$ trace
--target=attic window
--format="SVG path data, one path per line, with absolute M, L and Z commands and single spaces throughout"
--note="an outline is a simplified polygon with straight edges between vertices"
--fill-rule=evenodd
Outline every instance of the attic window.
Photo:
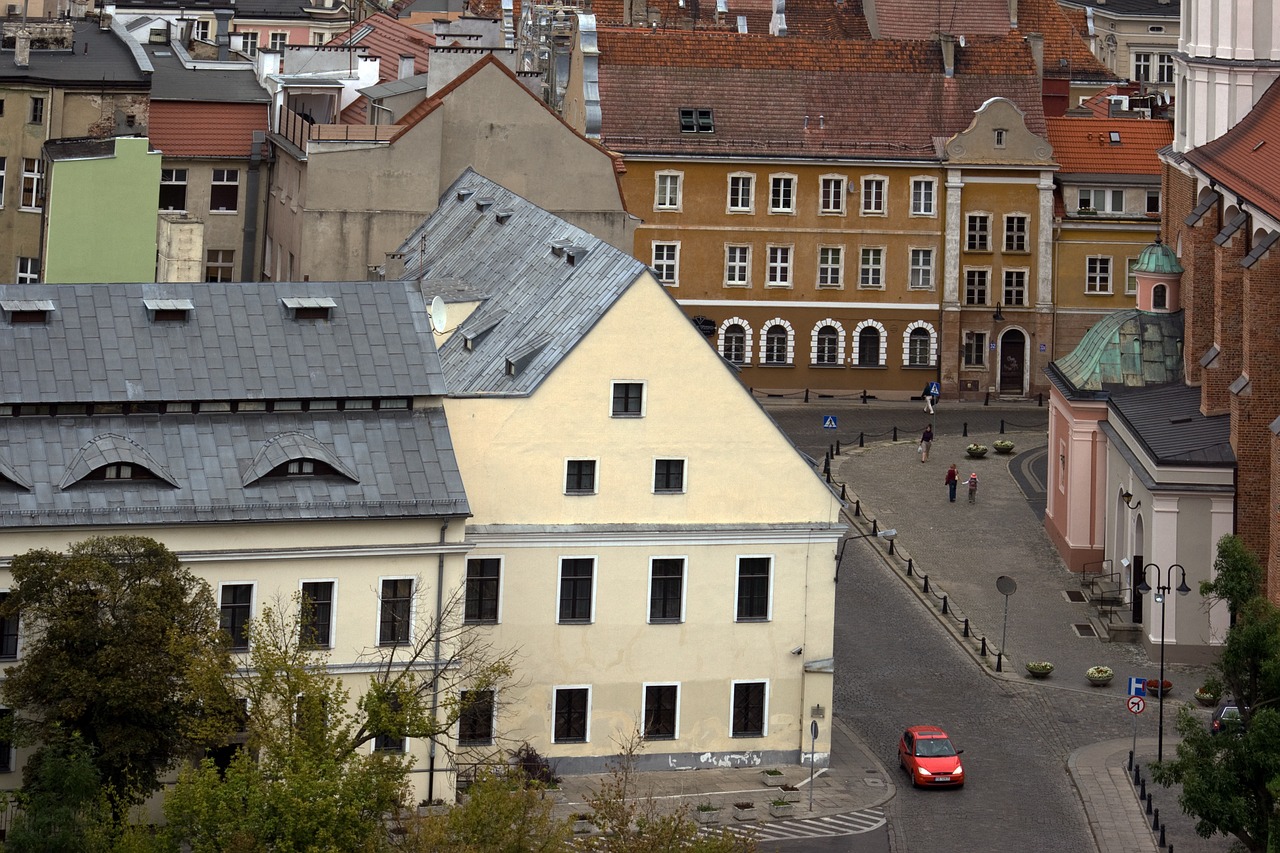
M 566 261 L 570 266 L 574 266 L 578 263 L 586 258 L 588 251 L 585 247 L 571 246 L 566 249 Z
M 1109 140 L 1111 144 L 1115 145 L 1121 143 L 1121 136 L 1119 131 L 1109 131 Z
M 568 248 L 572 246 L 571 241 L 562 239 L 551 241 L 550 246 L 552 255 L 559 257 L 563 256 Z
M 195 307 L 190 300 L 182 299 L 144 299 L 144 304 L 150 315 L 152 322 L 158 323 L 163 322 L 184 322 L 188 320 Z
M 475 206 L 476 204 L 476 209 L 482 212 L 486 211 L 488 208 L 494 204 L 494 199 L 490 197 L 482 197 L 476 199 Z
M 680 128 L 682 133 L 714 133 L 713 113 L 711 109 L 695 108 L 681 108 L 679 112 L 680 118 Z
M 999 148 L 1004 148 L 1006 145 L 1007 133 L 1007 129 L 995 129 L 994 134 L 994 147 Z
M 458 201 L 465 201 L 476 192 L 474 189 L 465 188 L 459 190 L 456 195 Z
M 56 307 L 51 300 L 5 300 L 0 302 L 0 309 L 7 313 L 10 324 L 29 323 L 47 323 Z
M 312 319 L 325 320 L 330 319 L 332 312 L 336 307 L 336 302 L 330 297 L 284 297 L 281 301 L 285 308 L 291 310 L 294 320 L 305 320 Z
M 155 474 L 142 466 L 124 462 L 115 462 L 101 467 L 88 474 L 84 479 L 89 480 L 117 481 L 124 480 L 154 480 L 158 479 Z
M 513 214 L 512 209 L 501 209 L 496 211 L 495 218 L 499 224 L 504 224 L 510 219 Z
M 333 467 L 322 461 L 309 458 L 296 458 L 288 461 L 278 466 L 269 472 L 265 477 L 272 478 L 292 478 L 330 476 L 338 474 Z

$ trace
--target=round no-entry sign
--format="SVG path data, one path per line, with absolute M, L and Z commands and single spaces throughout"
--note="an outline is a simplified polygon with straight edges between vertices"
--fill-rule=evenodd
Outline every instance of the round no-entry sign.
M 1145 708 L 1145 701 L 1143 697 L 1137 696 L 1130 696 L 1127 701 L 1127 706 L 1129 711 L 1134 714 L 1141 714 Z

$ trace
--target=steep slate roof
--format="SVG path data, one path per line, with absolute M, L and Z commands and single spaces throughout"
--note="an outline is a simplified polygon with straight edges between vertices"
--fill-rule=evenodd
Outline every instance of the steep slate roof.
M 1253 107 L 1237 124 L 1219 138 L 1184 153 L 1186 160 L 1235 194 L 1243 197 L 1267 212 L 1272 218 L 1280 219 L 1280 80 L 1272 83 Z
M 1236 461 L 1230 442 L 1230 414 L 1205 417 L 1200 411 L 1201 395 L 1199 388 L 1176 382 L 1112 394 L 1109 403 L 1111 415 L 1128 424 L 1151 457 L 1161 464 L 1220 467 L 1232 467 Z
M 72 24 L 75 50 L 57 49 L 53 50 L 31 49 L 28 67 L 16 67 L 13 48 L 0 49 L 0 80 L 54 85 L 64 88 L 101 89 L 105 84 L 114 90 L 129 89 L 148 90 L 150 68 L 144 69 L 126 43 L 130 40 L 122 26 L 115 22 L 108 31 L 102 30 L 96 21 L 76 20 Z
M 1060 163 L 1062 173 L 1123 174 L 1160 175 L 1162 167 L 1156 152 L 1172 141 L 1173 123 L 1166 120 L 1120 119 L 1069 116 L 1065 117 L 1046 117 L 1046 124 L 1055 159 Z M 1119 133 L 1119 143 L 1111 143 L 1111 132 Z
M 309 411 L 216 411 L 217 403 L 305 397 L 336 400 L 439 395 L 443 387 L 421 295 L 400 283 L 359 283 L 3 286 L 0 302 L 43 300 L 56 305 L 49 324 L 0 322 L 0 359 L 9 366 L 3 377 L 3 404 L 65 404 L 57 416 L 0 417 L 0 526 L 11 527 L 325 519 L 428 518 L 470 513 L 442 407 L 338 409 L 316 405 Z M 72 402 L 93 400 L 105 411 L 112 404 L 200 403 L 198 412 L 145 414 L 74 414 Z M 331 321 L 285 319 L 280 295 L 329 297 L 336 305 Z M 262 477 L 271 467 L 302 456 L 329 462 L 340 473 L 313 477 Z M 189 300 L 196 308 L 188 322 L 149 322 L 143 298 Z M 97 468 L 118 460 L 146 466 L 159 478 L 109 481 L 81 479 Z
M 1103 399 L 1121 389 L 1180 382 L 1183 378 L 1182 344 L 1184 312 L 1158 313 L 1128 309 L 1109 313 L 1098 320 L 1085 334 L 1072 352 L 1052 362 L 1045 370 L 1069 399 Z
M 253 131 L 268 131 L 268 105 L 260 104 L 160 101 L 152 100 L 150 110 L 148 133 L 153 147 L 169 157 L 249 158 L 251 152 Z
M 379 12 L 364 19 L 346 31 L 337 35 L 327 45 L 332 46 L 357 46 L 362 54 L 379 57 L 379 83 L 387 83 L 398 78 L 400 56 L 414 56 L 414 73 L 423 73 L 427 71 L 431 46 L 436 42 L 435 35 L 414 28 L 383 12 Z M 367 124 L 367 98 L 358 98 L 341 112 L 341 124 Z
M 1021 37 L 973 40 L 957 52 L 956 77 L 945 78 L 940 47 L 936 42 L 887 40 L 836 42 L 721 33 L 682 33 L 630 29 L 599 31 L 602 140 L 607 147 L 626 153 L 677 153 L 698 156 L 738 156 L 857 157 L 937 159 L 936 137 L 946 138 L 968 127 L 976 110 L 993 95 L 1008 97 L 1025 113 L 1028 129 L 1042 136 L 1045 132 L 1040 85 L 1029 49 Z M 680 133 L 680 108 L 712 108 L 714 115 L 714 133 Z
M 440 348 L 440 359 L 450 396 L 529 396 L 618 299 L 647 269 L 643 263 L 533 204 L 468 168 L 441 198 L 439 207 L 398 249 L 405 254 L 405 279 L 420 281 L 425 300 L 438 295 L 448 302 L 481 302 Z

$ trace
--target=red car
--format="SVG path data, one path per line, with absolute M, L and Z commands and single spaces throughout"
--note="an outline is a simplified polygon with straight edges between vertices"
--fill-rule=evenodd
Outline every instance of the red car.
M 959 755 L 964 751 L 955 748 L 946 732 L 935 726 L 912 726 L 905 730 L 899 743 L 898 750 L 900 765 L 910 774 L 913 786 L 963 786 L 965 778 L 964 771 Z

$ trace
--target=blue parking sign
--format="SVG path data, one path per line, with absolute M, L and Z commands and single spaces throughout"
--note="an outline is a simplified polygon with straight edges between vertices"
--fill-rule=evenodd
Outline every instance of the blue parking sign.
M 1146 679 L 1141 677 L 1129 677 L 1128 682 L 1128 696 L 1146 696 L 1145 683 Z

